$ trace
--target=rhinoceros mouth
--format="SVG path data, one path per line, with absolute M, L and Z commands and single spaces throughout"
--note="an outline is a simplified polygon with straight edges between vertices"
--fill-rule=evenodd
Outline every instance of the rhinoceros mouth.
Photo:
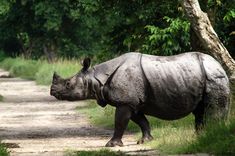
M 61 100 L 74 101 L 83 100 L 86 98 L 83 98 L 77 95 L 65 94 L 53 94 L 52 97 L 53 95 L 56 99 Z

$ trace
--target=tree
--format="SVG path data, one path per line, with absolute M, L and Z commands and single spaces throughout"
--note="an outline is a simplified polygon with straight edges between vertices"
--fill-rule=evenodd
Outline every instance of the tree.
M 212 26 L 212 25 L 206 13 L 203 12 L 200 7 L 198 0 L 182 0 L 182 5 L 194 31 L 199 39 L 203 47 L 219 61 L 222 65 L 226 71 L 229 76 L 231 76 L 235 71 L 235 62 L 223 44 L 218 37 Z

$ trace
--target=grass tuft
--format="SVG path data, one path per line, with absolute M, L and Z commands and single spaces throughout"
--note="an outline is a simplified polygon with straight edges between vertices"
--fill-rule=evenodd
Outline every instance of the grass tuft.
M 102 150 L 94 151 L 79 151 L 73 152 L 75 151 L 67 152 L 68 153 L 64 155 L 69 156 L 128 156 L 122 152 L 118 151 L 116 152 L 106 149 L 100 149 Z
M 0 142 L 0 156 L 9 156 L 9 152 L 6 147 L 2 144 Z
M 209 125 L 199 136 L 186 146 L 183 150 L 185 153 L 189 153 L 204 152 L 217 155 L 235 155 L 235 120 L 232 121 L 227 123 L 223 122 L 219 123 L 215 125 Z
M 0 97 L 0 102 L 3 101 L 4 98 L 1 94 Z

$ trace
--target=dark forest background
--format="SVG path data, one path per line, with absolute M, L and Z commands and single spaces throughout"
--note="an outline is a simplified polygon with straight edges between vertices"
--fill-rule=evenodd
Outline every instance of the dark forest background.
M 75 58 L 87 55 L 97 59 L 97 61 L 102 61 L 129 51 L 137 51 L 150 54 L 159 55 L 170 55 L 193 50 L 200 50 L 200 46 L 192 46 L 196 43 L 191 32 L 190 25 L 185 16 L 179 1 L 165 0 L 132 0 L 128 1 L 114 0 L 54 0 L 50 1 L 44 0 L 0 0 L 0 47 L 1 55 L 14 56 L 22 55 L 26 58 L 45 58 L 50 62 L 60 57 L 71 58 Z M 214 28 L 223 43 L 233 57 L 235 56 L 235 0 L 199 0 L 203 11 L 207 12 Z

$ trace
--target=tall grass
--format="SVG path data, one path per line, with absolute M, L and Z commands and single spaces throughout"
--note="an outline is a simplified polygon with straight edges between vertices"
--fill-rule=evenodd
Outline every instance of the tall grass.
M 64 78 L 70 77 L 78 72 L 81 68 L 81 66 L 78 60 L 69 60 L 71 61 L 65 60 L 59 60 L 59 61 L 53 64 L 50 64 L 44 61 L 42 63 L 35 76 L 35 79 L 38 84 L 40 84 L 47 85 L 51 83 L 53 73 L 56 72 Z
M 42 60 L 34 61 L 36 60 L 27 60 L 23 58 L 14 58 L 16 59 L 10 58 L 6 58 L 8 59 L 4 59 L 0 64 L 0 68 L 1 67 L 9 71 L 11 76 L 15 76 L 20 77 L 27 79 L 34 80 L 39 84 L 45 85 L 49 85 L 51 82 L 53 73 L 55 72 L 59 73 L 63 78 L 68 77 L 73 75 L 78 72 L 81 68 L 81 66 L 79 62 L 79 60 L 69 60 L 71 61 L 61 59 L 56 62 L 52 64 L 50 64 L 46 61 Z
M 183 150 L 186 153 L 190 153 L 201 152 L 214 154 L 219 155 L 235 155 L 235 120 L 231 120 L 231 121 L 227 123 L 223 122 L 212 125 L 207 126 L 205 130 L 198 136 L 197 137 L 194 141 L 189 143 Z

